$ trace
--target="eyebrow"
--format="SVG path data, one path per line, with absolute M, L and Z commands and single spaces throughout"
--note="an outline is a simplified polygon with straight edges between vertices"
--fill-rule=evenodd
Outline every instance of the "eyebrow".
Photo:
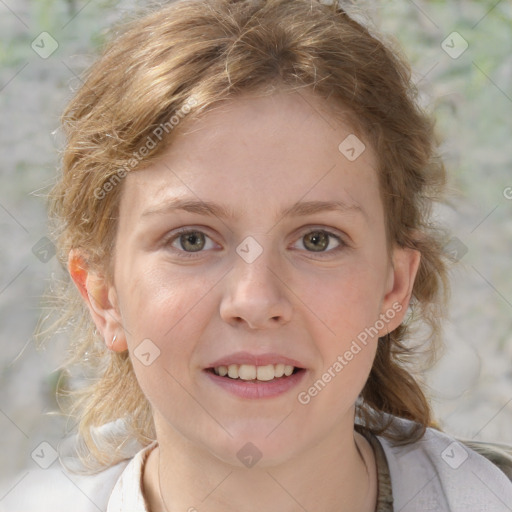
M 158 207 L 144 211 L 142 217 L 168 214 L 178 210 L 225 219 L 234 219 L 236 216 L 233 211 L 221 204 L 208 201 L 184 198 L 175 198 Z M 337 201 L 314 201 L 298 202 L 287 208 L 281 212 L 280 217 L 305 216 L 325 211 L 337 211 L 343 213 L 358 213 L 367 218 L 366 212 L 356 203 L 347 203 L 338 199 Z

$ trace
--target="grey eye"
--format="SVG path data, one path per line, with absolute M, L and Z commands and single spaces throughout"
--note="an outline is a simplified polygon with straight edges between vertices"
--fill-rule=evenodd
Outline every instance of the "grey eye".
M 190 252 L 195 252 L 199 251 L 203 249 L 205 244 L 205 235 L 198 231 L 193 231 L 180 235 L 179 240 L 181 246 L 185 251 Z

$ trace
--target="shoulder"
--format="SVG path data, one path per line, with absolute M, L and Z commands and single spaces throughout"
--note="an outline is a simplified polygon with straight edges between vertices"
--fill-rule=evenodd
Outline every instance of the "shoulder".
M 101 472 L 93 475 L 83 475 L 70 472 L 56 461 L 52 467 L 45 469 L 33 469 L 21 472 L 10 480 L 1 483 L 3 498 L 0 502 L 0 512 L 27 512 L 38 511 L 67 512 L 71 510 L 75 512 L 92 512 L 105 511 L 112 490 L 129 461 L 124 461 Z
M 503 444 L 487 442 L 459 439 L 459 441 L 469 448 L 486 458 L 499 468 L 509 479 L 512 483 L 512 446 Z
M 428 428 L 424 435 L 419 441 L 405 445 L 396 445 L 385 438 L 378 436 L 385 453 L 389 468 L 395 509 L 404 512 L 410 512 L 420 510 L 431 510 L 451 512 L 461 512 L 469 510 L 483 510 L 495 512 L 505 511 L 512 502 L 512 448 L 497 444 L 458 440 L 438 430 Z M 406 431 L 413 426 L 411 421 L 396 418 L 397 427 Z
M 117 509 L 111 507 L 111 498 L 125 486 L 140 503 L 141 497 L 140 476 L 145 456 L 156 443 L 144 446 L 134 439 L 126 438 L 119 454 L 123 461 L 94 474 L 85 473 L 77 455 L 78 437 L 74 434 L 62 440 L 56 453 L 59 457 L 45 470 L 35 466 L 20 472 L 7 480 L 0 481 L 0 512 L 69 512 L 104 512 Z M 111 434 L 118 432 L 122 426 L 119 420 L 96 428 Z M 125 489 L 122 499 L 128 494 Z

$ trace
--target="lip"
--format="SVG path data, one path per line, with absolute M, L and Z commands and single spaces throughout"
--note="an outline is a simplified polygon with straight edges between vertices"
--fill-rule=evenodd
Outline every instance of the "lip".
M 283 377 L 269 381 L 247 381 L 236 379 L 231 379 L 227 377 L 222 377 L 216 374 L 212 371 L 205 370 L 202 372 L 214 383 L 235 396 L 247 399 L 259 399 L 276 397 L 284 394 L 297 387 L 304 378 L 308 370 L 302 369 L 287 377 Z
M 298 361 L 276 353 L 252 354 L 248 352 L 237 352 L 221 358 L 213 362 L 208 366 L 205 369 L 213 368 L 221 366 L 228 366 L 231 364 L 235 364 L 240 365 L 244 364 L 258 366 L 264 366 L 272 364 L 283 364 L 293 366 L 297 368 L 304 369 L 305 365 Z

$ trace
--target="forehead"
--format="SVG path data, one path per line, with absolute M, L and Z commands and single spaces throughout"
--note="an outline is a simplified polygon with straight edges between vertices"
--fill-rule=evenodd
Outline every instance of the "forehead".
M 200 118 L 184 125 L 170 146 L 157 162 L 147 168 L 128 174 L 124 193 L 131 210 L 148 210 L 157 208 L 171 197 L 185 197 L 198 200 L 212 199 L 237 206 L 246 211 L 250 210 L 250 205 L 275 207 L 277 203 L 292 203 L 302 200 L 340 200 L 348 204 L 356 204 L 378 192 L 377 165 L 375 155 L 361 134 L 356 134 L 349 123 L 333 116 L 326 101 L 309 92 L 292 93 L 282 92 L 266 96 L 241 96 L 223 103 Z

